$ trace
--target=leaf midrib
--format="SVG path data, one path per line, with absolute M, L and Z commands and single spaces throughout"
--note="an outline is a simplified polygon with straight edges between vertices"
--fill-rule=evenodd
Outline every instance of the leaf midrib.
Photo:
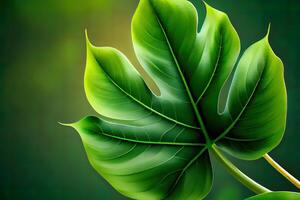
M 161 117 L 165 119 L 173 122 L 180 125 L 191 129 L 200 130 L 200 128 L 186 124 L 182 122 L 180 122 L 161 113 L 148 106 L 142 102 L 137 99 L 129 93 L 126 91 L 116 83 L 108 73 L 102 68 L 106 75 L 109 80 L 123 93 L 139 104 L 143 107 Z M 95 57 L 95 59 L 100 66 L 101 66 L 101 62 Z
M 178 61 L 176 57 L 172 46 L 168 38 L 168 36 L 164 27 L 162 23 L 158 13 L 156 11 L 151 1 L 152 0 L 149 0 L 150 4 L 155 15 L 158 23 L 164 36 L 171 54 L 176 66 L 181 78 L 181 80 L 183 83 L 185 87 L 185 90 L 187 93 L 193 108 L 195 114 L 201 129 L 202 130 L 205 137 L 206 143 L 210 145 L 211 141 L 208 134 L 201 116 L 198 110 L 188 85 L 182 72 Z
M 102 130 L 101 126 L 99 126 L 97 127 L 101 130 L 101 134 L 107 137 L 124 141 L 136 143 L 143 144 L 160 145 L 180 146 L 205 146 L 205 144 L 197 143 L 192 143 L 174 142 L 159 142 L 149 141 L 141 140 L 131 139 L 123 137 L 112 135 Z
M 260 75 L 259 79 L 258 79 L 256 84 L 253 90 L 246 103 L 243 107 L 241 111 L 236 118 L 228 127 L 228 128 L 223 131 L 214 141 L 215 144 L 217 142 L 226 136 L 232 129 L 240 119 L 240 118 L 243 114 L 246 109 L 247 109 L 248 105 L 251 101 L 253 97 L 257 91 L 257 89 L 262 79 L 262 77 L 264 73 L 267 63 L 266 63 L 263 70 Z M 230 112 L 229 115 L 231 115 Z
M 164 198 L 162 199 L 165 199 L 170 196 L 176 187 L 181 178 L 187 169 L 202 155 L 205 151 L 209 149 L 209 147 L 207 146 L 200 151 L 199 152 L 194 158 L 190 160 L 182 170 L 180 174 L 178 176 L 176 180 L 172 186 L 170 188 L 168 192 Z
M 206 130 L 204 123 L 198 110 L 190 91 L 184 76 L 182 72 L 177 59 L 175 55 L 171 44 L 170 43 L 168 38 L 164 27 L 162 24 L 158 14 L 153 6 L 151 0 L 149 1 L 153 11 L 154 12 L 161 29 L 163 33 L 175 63 L 178 71 L 180 73 L 181 79 L 184 84 L 186 91 L 188 95 L 198 121 L 203 132 L 205 137 L 206 143 L 205 148 L 202 149 L 194 158 L 189 161 L 179 175 L 176 180 L 170 188 L 168 192 L 164 198 L 162 199 L 166 199 L 173 192 L 181 178 L 187 169 L 209 148 L 211 141 Z
M 203 96 L 204 95 L 211 84 L 211 83 L 215 76 L 217 69 L 218 68 L 221 55 L 222 52 L 223 38 L 222 34 L 220 34 L 220 44 L 218 48 L 218 51 L 217 60 L 215 64 L 213 72 L 206 86 L 203 91 L 199 96 L 197 99 L 196 104 L 197 106 L 198 104 L 202 98 Z

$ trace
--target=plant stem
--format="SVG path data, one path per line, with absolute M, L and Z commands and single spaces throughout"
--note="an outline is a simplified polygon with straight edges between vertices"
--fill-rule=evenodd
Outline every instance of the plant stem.
M 288 172 L 275 161 L 267 154 L 265 154 L 264 157 L 265 160 L 274 168 L 287 179 L 294 185 L 299 189 L 300 189 L 300 184 L 299 180 L 298 180 Z
M 253 180 L 246 175 L 242 172 L 229 160 L 218 150 L 216 145 L 214 145 L 210 148 L 210 152 L 212 152 L 220 163 L 222 163 L 232 176 L 240 182 L 245 186 L 257 194 L 265 193 L 267 192 L 271 192 L 271 191 Z

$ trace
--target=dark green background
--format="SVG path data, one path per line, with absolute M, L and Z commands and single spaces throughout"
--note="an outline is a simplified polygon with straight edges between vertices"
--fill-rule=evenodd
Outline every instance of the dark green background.
M 130 37 L 130 21 L 138 2 L 137 0 L 25 0 L 0 1 L 0 36 L 1 40 L 0 57 L 0 130 L 1 134 L 0 143 L 0 199 L 70 199 L 74 200 L 79 199 L 104 200 L 125 199 L 110 187 L 89 165 L 79 137 L 74 130 L 58 125 L 57 121 L 68 122 L 73 122 L 88 114 L 95 114 L 86 100 L 83 88 L 83 78 L 85 59 L 85 46 L 84 29 L 88 28 L 90 37 L 94 44 L 101 46 L 113 46 L 123 51 L 136 64 Z M 270 41 L 275 51 L 282 59 L 285 64 L 285 75 L 288 92 L 288 118 L 286 134 L 281 144 L 270 154 L 296 177 L 300 177 L 300 160 L 298 144 L 300 137 L 299 127 L 300 119 L 300 39 L 300 0 L 209 0 L 209 4 L 228 13 L 241 38 L 243 49 L 266 34 L 268 22 L 272 23 Z M 262 160 L 252 162 L 233 160 L 240 168 L 256 180 L 273 190 L 296 190 L 293 186 L 278 174 Z M 218 164 L 214 162 L 215 178 L 213 189 L 207 199 L 219 200 L 224 199 L 240 199 L 253 194 L 237 182 Z M 199 0 L 193 0 L 200 13 L 200 23 L 202 23 L 204 14 L 203 3 Z

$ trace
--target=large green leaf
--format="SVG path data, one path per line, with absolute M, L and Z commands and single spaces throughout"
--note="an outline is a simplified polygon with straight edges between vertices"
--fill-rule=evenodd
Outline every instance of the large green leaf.
M 291 192 L 281 191 L 279 192 L 272 192 L 255 196 L 253 197 L 248 198 L 245 200 L 299 200 L 300 198 L 300 193 Z
M 160 90 L 158 96 L 147 87 L 143 79 L 125 56 L 116 49 L 105 47 L 99 48 L 94 46 L 87 40 L 87 60 L 85 78 L 85 90 L 89 102 L 100 115 L 99 117 L 88 117 L 72 125 L 80 134 L 89 159 L 94 168 L 117 190 L 128 197 L 136 199 L 203 199 L 212 187 L 212 172 L 208 150 L 212 144 L 216 144 L 236 157 L 244 159 L 257 159 L 275 147 L 280 141 L 284 132 L 286 115 L 286 94 L 283 76 L 283 64 L 272 50 L 266 37 L 249 47 L 239 61 L 230 89 L 224 111 L 219 109 L 220 93 L 226 81 L 232 72 L 240 51 L 239 37 L 225 14 L 206 5 L 207 15 L 201 30 L 197 33 L 197 12 L 191 3 L 186 0 L 141 0 L 132 22 L 132 37 L 136 54 L 141 64 Z
M 212 175 L 210 162 L 208 154 L 204 145 L 199 143 L 192 143 L 199 140 L 198 135 L 194 130 L 186 129 L 178 125 L 167 122 L 161 121 L 155 117 L 150 116 L 140 120 L 133 120 L 128 123 L 124 122 L 109 122 L 93 117 L 88 117 L 73 125 L 80 134 L 91 164 L 105 179 L 121 193 L 134 199 L 162 199 L 169 197 L 172 199 L 198 199 L 204 197 L 210 189 Z

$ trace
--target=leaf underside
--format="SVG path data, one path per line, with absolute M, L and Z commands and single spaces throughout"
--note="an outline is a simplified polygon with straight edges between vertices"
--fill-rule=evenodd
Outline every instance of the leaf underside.
M 80 134 L 90 162 L 100 175 L 104 177 L 116 190 L 128 197 L 135 199 L 203 199 L 211 189 L 213 175 L 208 150 L 212 144 L 216 144 L 235 157 L 248 160 L 257 159 L 274 148 L 280 141 L 284 133 L 286 117 L 286 91 L 284 82 L 282 61 L 273 53 L 268 41 L 268 35 L 248 48 L 240 58 L 233 76 L 224 110 L 219 110 L 220 93 L 225 83 L 232 72 L 240 52 L 240 44 L 239 37 L 226 14 L 206 5 L 206 17 L 200 32 L 197 32 L 198 17 L 194 6 L 186 0 L 141 0 L 132 21 L 132 38 L 135 52 L 140 63 L 159 89 L 160 96 L 154 94 L 127 58 L 118 50 L 108 47 L 95 47 L 87 40 L 87 59 L 85 77 L 85 91 L 89 102 L 101 117 L 87 117 L 72 125 Z

